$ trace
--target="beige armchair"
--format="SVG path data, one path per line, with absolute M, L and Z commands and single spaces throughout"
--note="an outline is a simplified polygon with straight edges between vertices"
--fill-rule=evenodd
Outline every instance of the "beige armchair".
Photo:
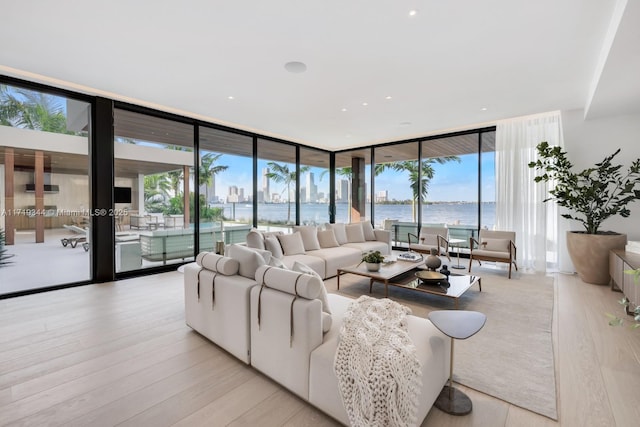
M 423 226 L 420 231 L 419 236 L 408 232 L 408 242 L 410 250 L 421 253 L 430 253 L 431 249 L 436 248 L 439 255 L 445 255 L 451 261 L 449 254 L 448 227 L 433 227 Z M 412 236 L 415 242 L 416 243 L 412 243 Z
M 518 271 L 516 260 L 515 232 L 505 231 L 480 230 L 479 239 L 470 238 L 470 258 L 468 271 L 471 272 L 472 261 L 477 260 L 481 266 L 480 260 L 509 263 L 509 279 L 511 278 L 512 264 Z

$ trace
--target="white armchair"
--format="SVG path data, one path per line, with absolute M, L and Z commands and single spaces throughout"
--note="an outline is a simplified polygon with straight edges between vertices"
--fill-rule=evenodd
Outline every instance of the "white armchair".
M 449 254 L 449 242 L 448 240 L 449 236 L 447 227 L 437 227 L 423 226 L 420 231 L 419 236 L 408 232 L 408 237 L 409 249 L 416 252 L 425 253 L 430 253 L 431 249 L 437 249 L 439 255 L 445 255 L 451 261 Z M 412 243 L 412 236 L 416 243 Z
M 470 237 L 470 258 L 468 271 L 471 272 L 472 261 L 476 260 L 480 263 L 481 260 L 497 262 L 504 262 L 509 264 L 509 280 L 511 277 L 512 265 L 518 270 L 516 262 L 516 248 L 515 241 L 516 237 L 515 232 L 505 231 L 480 230 L 479 240 Z

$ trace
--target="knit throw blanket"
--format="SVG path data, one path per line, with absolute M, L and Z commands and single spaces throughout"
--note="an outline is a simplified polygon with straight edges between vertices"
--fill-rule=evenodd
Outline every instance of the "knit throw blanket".
M 416 413 L 421 382 L 421 366 L 416 354 L 416 349 L 408 334 L 406 315 L 410 313 L 410 309 L 388 299 L 377 299 L 366 296 L 362 296 L 348 307 L 340 332 L 340 339 L 334 362 L 334 371 L 338 379 L 341 397 L 352 426 L 408 426 L 416 424 Z

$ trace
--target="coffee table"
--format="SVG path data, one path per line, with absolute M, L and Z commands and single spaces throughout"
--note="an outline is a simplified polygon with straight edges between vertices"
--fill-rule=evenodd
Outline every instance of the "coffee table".
M 458 310 L 458 299 L 473 285 L 478 284 L 480 292 L 481 290 L 481 279 L 479 276 L 467 275 L 460 275 L 450 274 L 448 281 L 426 285 L 414 276 L 417 271 L 426 269 L 423 262 L 411 262 L 398 260 L 391 263 L 381 265 L 380 270 L 376 272 L 368 271 L 364 263 L 352 266 L 337 269 L 337 289 L 340 290 L 340 277 L 344 274 L 353 274 L 370 278 L 370 294 L 374 282 L 382 282 L 385 286 L 385 297 L 388 297 L 388 287 L 393 286 L 453 299 L 455 307 Z

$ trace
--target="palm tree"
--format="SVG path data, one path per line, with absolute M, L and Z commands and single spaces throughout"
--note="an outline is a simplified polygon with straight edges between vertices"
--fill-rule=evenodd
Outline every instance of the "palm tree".
M 180 190 L 181 184 L 183 177 L 183 169 L 178 169 L 180 170 L 175 170 L 167 172 L 167 178 L 170 184 L 170 186 L 173 192 L 174 197 L 180 196 Z
M 6 85 L 0 85 L 0 124 L 9 126 L 65 134 L 75 134 L 75 132 L 67 130 L 62 98 L 36 91 L 19 88 L 10 87 Z
M 287 215 L 287 223 L 290 223 L 291 210 L 290 189 L 291 182 L 296 182 L 297 178 L 296 169 L 290 170 L 288 165 L 283 165 L 273 162 L 269 162 L 268 165 L 270 172 L 266 174 L 267 177 L 277 183 L 283 183 L 286 187 L 288 208 Z M 306 173 L 311 168 L 308 166 L 300 166 L 300 173 Z M 285 190 L 283 189 L 282 194 Z
M 215 165 L 215 163 L 222 155 L 222 153 L 206 153 L 201 159 L 200 171 L 199 180 L 199 185 L 205 185 L 205 193 L 206 207 L 209 203 L 208 188 L 212 183 L 215 176 L 219 173 L 228 169 L 228 166 L 219 165 Z
M 388 163 L 376 164 L 376 176 L 384 170 L 389 169 L 399 172 L 408 172 L 410 186 L 413 195 L 412 200 L 412 218 L 415 223 L 417 216 L 417 202 L 420 197 L 421 202 L 426 202 L 430 181 L 436 175 L 433 166 L 434 163 L 443 164 L 452 161 L 460 162 L 460 158 L 456 156 L 445 156 L 422 160 L 421 165 L 421 177 L 419 180 L 419 164 L 417 160 L 396 161 Z
M 148 175 L 144 177 L 144 187 L 145 209 L 150 212 L 161 212 L 164 206 L 164 202 L 169 198 L 170 185 L 166 174 L 162 173 L 160 174 Z

